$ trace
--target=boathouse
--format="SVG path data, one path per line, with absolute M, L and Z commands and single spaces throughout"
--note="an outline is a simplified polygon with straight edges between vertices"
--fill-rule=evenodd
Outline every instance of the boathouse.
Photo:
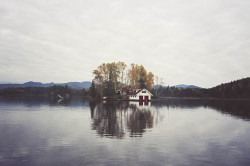
M 150 101 L 152 96 L 154 96 L 146 89 L 137 89 L 133 90 L 127 93 L 128 98 L 129 100 L 140 101 Z

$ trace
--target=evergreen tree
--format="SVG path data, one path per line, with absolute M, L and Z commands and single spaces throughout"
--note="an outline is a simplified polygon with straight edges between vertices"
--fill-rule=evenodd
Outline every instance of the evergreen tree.
M 90 96 L 94 98 L 96 97 L 97 93 L 96 87 L 94 81 L 92 81 L 90 89 Z

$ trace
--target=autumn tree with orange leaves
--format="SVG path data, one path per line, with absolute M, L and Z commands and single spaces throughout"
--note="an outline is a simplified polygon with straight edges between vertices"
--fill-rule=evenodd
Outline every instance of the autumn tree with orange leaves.
M 148 73 L 145 68 L 141 65 L 140 66 L 136 64 L 131 64 L 131 68 L 128 71 L 128 77 L 130 86 L 135 89 L 135 88 L 140 89 L 145 88 L 149 90 L 151 90 L 154 83 L 154 74 L 151 72 Z

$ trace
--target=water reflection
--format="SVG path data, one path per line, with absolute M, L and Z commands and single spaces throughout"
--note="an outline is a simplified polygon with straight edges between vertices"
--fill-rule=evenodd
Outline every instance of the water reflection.
M 250 164 L 249 156 L 250 152 L 250 147 L 249 143 L 250 137 L 250 130 L 249 101 L 230 101 L 208 100 L 175 100 L 153 101 L 147 104 L 143 103 L 130 102 L 100 103 L 82 99 L 72 100 L 66 100 L 61 103 L 53 102 L 48 99 L 35 99 L 27 100 L 16 99 L 14 100 L 0 100 L 0 165 L 8 166 L 17 165 L 33 166 L 40 165 L 137 165 L 247 165 Z M 116 140 L 106 138 L 118 138 Z
M 250 100 L 215 100 L 195 99 L 172 99 L 170 100 L 163 100 L 153 101 L 152 104 L 154 107 L 159 108 L 163 107 L 189 109 L 201 107 L 206 108 L 210 108 L 214 109 L 219 112 L 233 116 L 233 117 L 242 119 L 246 120 L 250 120 Z
M 83 106 L 84 107 L 88 107 L 89 105 L 89 99 L 87 98 L 78 98 L 62 99 L 45 97 L 33 96 L 28 97 L 26 96 L 24 97 L 19 96 L 15 97 L 0 97 L 0 107 L 1 105 L 10 106 L 23 106 L 27 107 L 46 106 L 56 106 L 75 107 L 79 107 Z
M 145 129 L 149 129 L 153 127 L 153 120 L 154 120 L 153 116 L 154 116 L 150 110 L 150 103 L 142 104 L 138 102 L 126 102 L 104 103 L 100 103 L 96 105 L 92 102 L 91 104 L 90 102 L 91 117 L 93 121 L 92 129 L 97 131 L 100 136 L 104 136 L 112 138 L 124 138 L 127 133 L 131 137 L 140 137 L 145 130 Z
M 153 101 L 151 107 L 151 102 L 146 103 L 134 102 L 122 102 L 104 103 L 100 103 L 90 102 L 89 106 L 91 111 L 92 126 L 92 130 L 96 130 L 96 131 L 101 137 L 105 136 L 111 138 L 124 138 L 126 135 L 132 137 L 141 137 L 145 131 L 152 128 L 159 122 L 163 120 L 162 116 L 158 110 L 162 107 L 173 108 L 181 108 L 181 110 L 198 108 L 200 107 L 207 108 L 211 108 L 221 113 L 230 115 L 234 117 L 246 120 L 250 120 L 250 103 L 245 101 L 234 101 L 212 100 L 189 100 L 163 100 Z

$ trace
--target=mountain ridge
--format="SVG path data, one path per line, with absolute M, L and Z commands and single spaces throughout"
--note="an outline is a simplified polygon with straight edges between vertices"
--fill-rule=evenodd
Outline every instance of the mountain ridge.
M 176 88 L 191 89 L 203 89 L 201 87 L 193 85 L 179 84 L 180 85 L 175 85 Z
M 199 86 L 191 85 L 189 85 L 183 84 L 180 84 L 172 86 L 176 88 L 189 89 L 204 89 L 200 87 Z M 157 89 L 161 87 L 166 88 L 167 86 L 157 84 L 152 86 L 154 87 L 152 88 Z
M 54 82 L 49 83 L 45 83 L 29 81 L 30 82 L 26 82 L 22 84 L 0 84 L 0 89 L 12 88 L 25 87 L 48 87 L 56 85 L 64 85 L 62 86 L 66 85 L 73 89 L 79 89 L 77 90 L 81 89 L 88 88 L 91 86 L 91 82 L 87 81 L 79 82 L 74 82 L 58 83 L 52 83 Z

